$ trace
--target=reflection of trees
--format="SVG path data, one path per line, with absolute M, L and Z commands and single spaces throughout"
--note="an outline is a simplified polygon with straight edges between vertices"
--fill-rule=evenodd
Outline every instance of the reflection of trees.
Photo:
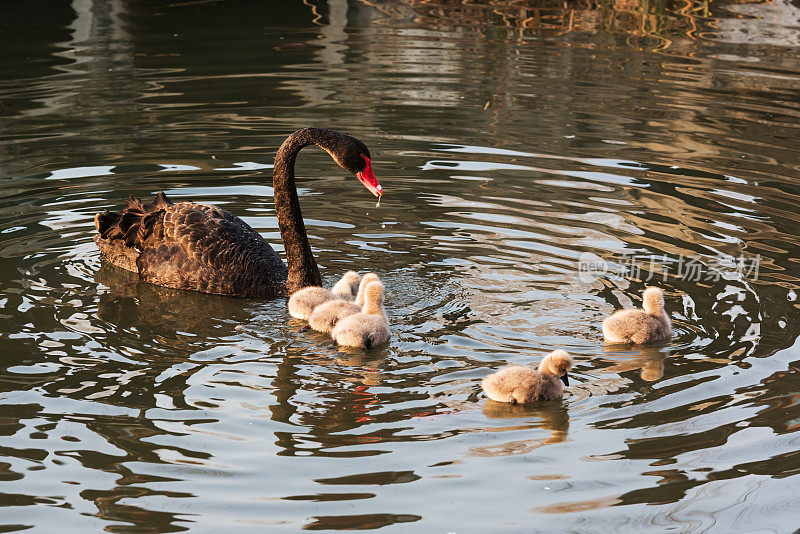
M 485 34 L 503 28 L 514 38 L 561 35 L 570 32 L 622 34 L 628 37 L 628 44 L 667 47 L 677 40 L 682 40 L 681 47 L 702 36 L 718 38 L 732 42 L 786 46 L 797 46 L 798 38 L 794 28 L 800 9 L 788 0 L 772 0 L 767 2 L 742 4 L 731 0 L 714 1 L 708 0 L 566 0 L 525 0 L 513 2 L 502 0 L 491 0 L 484 2 L 465 2 L 461 0 L 393 0 L 381 2 L 359 0 L 360 4 L 372 7 L 381 19 L 410 22 L 420 27 L 447 30 L 469 26 Z
M 568 32 L 619 32 L 635 37 L 657 37 L 666 43 L 669 36 L 680 33 L 691 35 L 696 33 L 700 24 L 711 15 L 710 10 L 711 3 L 707 0 L 695 0 L 688 2 L 673 0 L 600 0 L 596 2 L 540 0 L 510 2 L 499 0 L 477 3 L 454 0 L 398 0 L 387 2 L 373 2 L 369 0 L 360 0 L 364 4 L 370 5 L 388 18 L 413 21 L 417 25 L 441 29 L 467 25 L 487 31 L 495 27 L 504 28 L 518 37 L 531 36 L 538 34 L 556 35 Z

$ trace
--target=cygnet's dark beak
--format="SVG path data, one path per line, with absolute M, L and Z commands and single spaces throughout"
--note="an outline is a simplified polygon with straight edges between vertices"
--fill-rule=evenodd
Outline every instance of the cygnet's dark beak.
M 560 377 L 565 386 L 569 386 L 568 376 L 566 373 Z

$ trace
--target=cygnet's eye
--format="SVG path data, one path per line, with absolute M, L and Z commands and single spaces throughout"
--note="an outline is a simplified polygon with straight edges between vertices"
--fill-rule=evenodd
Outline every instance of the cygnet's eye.
M 516 398 L 512 397 L 511 396 L 510 403 L 513 404 L 517 404 L 517 402 Z

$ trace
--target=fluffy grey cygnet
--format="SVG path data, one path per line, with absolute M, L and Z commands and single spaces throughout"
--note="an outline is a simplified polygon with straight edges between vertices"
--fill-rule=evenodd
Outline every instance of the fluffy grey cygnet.
M 290 315 L 295 318 L 307 320 L 315 308 L 325 302 L 336 299 L 348 300 L 352 300 L 355 290 L 353 286 L 357 287 L 360 279 L 359 275 L 353 271 L 349 271 L 333 286 L 332 291 L 318 286 L 310 286 L 303 288 L 292 294 L 288 302 L 288 307 Z
M 361 312 L 364 301 L 364 295 L 366 287 L 370 282 L 379 281 L 378 276 L 374 273 L 368 273 L 363 276 L 358 287 L 356 302 L 352 302 L 345 300 L 331 300 L 322 304 L 315 308 L 308 319 L 310 328 L 321 332 L 330 333 L 339 321 L 351 315 Z
M 348 271 L 343 276 L 331 289 L 331 292 L 337 297 L 346 300 L 352 301 L 355 297 L 360 283 L 361 277 L 356 271 Z
M 361 312 L 349 316 L 341 320 L 333 329 L 331 334 L 335 341 L 340 345 L 366 348 L 368 349 L 387 342 L 391 335 L 387 316 L 383 305 L 384 295 L 384 285 L 378 281 L 374 281 L 367 284 L 364 294 L 364 305 Z
M 670 338 L 672 333 L 671 322 L 664 309 L 664 297 L 661 288 L 649 287 L 643 292 L 643 309 L 629 309 L 619 310 L 603 321 L 602 330 L 606 342 L 644 344 L 662 341 Z
M 571 356 L 564 350 L 555 350 L 543 358 L 537 370 L 525 366 L 515 365 L 505 366 L 482 380 L 482 389 L 490 399 L 500 402 L 506 402 L 514 404 L 526 404 L 538 401 L 561 399 L 563 395 L 563 386 L 568 384 L 567 374 L 573 364 Z

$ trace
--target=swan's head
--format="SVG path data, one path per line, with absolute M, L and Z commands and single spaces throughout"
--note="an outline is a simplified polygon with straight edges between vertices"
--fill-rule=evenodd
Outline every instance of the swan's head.
M 344 169 L 354 174 L 365 187 L 377 197 L 382 197 L 383 190 L 376 177 L 372 168 L 370 152 L 364 143 L 353 137 L 346 134 L 340 134 L 342 138 L 336 141 L 330 149 L 326 148 L 334 160 Z
M 292 161 L 299 150 L 305 146 L 313 144 L 325 150 L 339 166 L 355 175 L 369 191 L 378 197 L 382 196 L 383 190 L 376 177 L 372 168 L 370 152 L 364 143 L 349 135 L 329 129 L 317 127 L 307 127 L 292 134 L 285 140 L 276 157 L 277 170 L 285 173 L 284 160 L 291 155 Z
M 552 352 L 544 357 L 540 364 L 538 369 L 540 373 L 545 373 L 557 376 L 561 379 L 564 385 L 568 386 L 568 378 L 567 374 L 573 364 L 573 360 L 567 351 L 559 349 Z
M 653 315 L 662 315 L 664 312 L 664 295 L 662 289 L 655 287 L 648 287 L 643 294 L 643 308 L 646 313 Z
M 356 299 L 356 303 L 359 307 L 364 305 L 365 291 L 366 287 L 370 282 L 379 281 L 378 275 L 372 272 L 367 273 L 361 278 Z

